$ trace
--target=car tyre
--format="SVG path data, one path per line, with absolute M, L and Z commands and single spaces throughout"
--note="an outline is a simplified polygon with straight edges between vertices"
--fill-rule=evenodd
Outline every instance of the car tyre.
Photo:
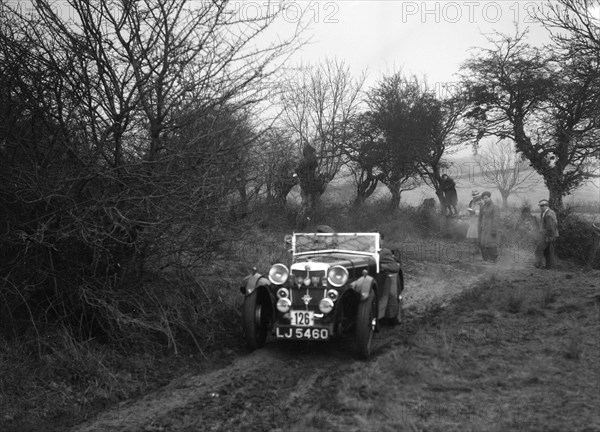
M 376 326 L 376 309 L 377 305 L 374 290 L 371 290 L 367 299 L 359 303 L 356 324 L 356 344 L 359 357 L 367 359 L 371 356 L 373 334 Z
M 246 340 L 249 350 L 255 350 L 265 345 L 268 328 L 268 311 L 264 301 L 258 296 L 258 291 L 255 291 L 245 297 L 243 311 L 243 326 Z

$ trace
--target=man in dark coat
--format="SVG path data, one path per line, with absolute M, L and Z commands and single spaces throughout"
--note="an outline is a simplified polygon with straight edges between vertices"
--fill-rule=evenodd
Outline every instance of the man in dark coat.
M 498 231 L 500 219 L 499 211 L 492 201 L 490 192 L 486 191 L 481 194 L 484 203 L 480 207 L 478 231 L 479 242 L 483 260 L 487 262 L 493 262 L 495 263 L 498 257 Z
M 543 260 L 545 260 L 545 268 L 549 269 L 553 267 L 555 263 L 555 242 L 558 235 L 557 220 L 555 212 L 549 208 L 549 204 L 547 200 L 544 199 L 539 201 L 539 205 L 541 210 L 541 226 L 536 251 L 536 261 L 535 266 L 539 268 L 543 268 Z

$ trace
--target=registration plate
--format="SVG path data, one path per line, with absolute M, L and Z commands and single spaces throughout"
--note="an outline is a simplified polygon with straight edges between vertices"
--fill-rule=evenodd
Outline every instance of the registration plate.
M 279 339 L 309 340 L 327 340 L 329 337 L 329 329 L 325 328 L 309 328 L 287 327 L 276 327 L 276 337 Z
M 295 326 L 304 327 L 310 327 L 314 326 L 314 313 L 311 311 L 291 311 L 291 324 Z

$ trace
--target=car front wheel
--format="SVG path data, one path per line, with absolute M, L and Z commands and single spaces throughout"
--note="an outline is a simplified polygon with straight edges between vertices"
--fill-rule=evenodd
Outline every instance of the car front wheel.
M 356 323 L 356 342 L 358 354 L 362 359 L 367 359 L 371 356 L 372 339 L 376 324 L 376 313 L 377 307 L 375 295 L 372 289 L 368 298 L 359 304 Z
M 255 291 L 245 297 L 243 311 L 243 326 L 247 344 L 250 350 L 255 350 L 265 345 L 267 335 L 269 319 L 269 312 L 268 307 L 263 298 L 260 297 L 258 291 Z

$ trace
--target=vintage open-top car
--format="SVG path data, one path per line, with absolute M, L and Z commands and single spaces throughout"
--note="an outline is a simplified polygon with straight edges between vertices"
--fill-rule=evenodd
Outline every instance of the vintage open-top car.
M 381 270 L 380 253 L 380 233 L 296 233 L 287 239 L 293 259 L 290 266 L 281 263 L 273 264 L 266 276 L 255 270 L 245 278 L 241 290 L 245 296 L 243 308 L 243 324 L 246 340 L 250 349 L 256 349 L 264 345 L 269 334 L 277 339 L 325 341 L 338 336 L 353 335 L 359 357 L 367 358 L 371 355 L 373 334 L 378 325 L 378 318 L 396 319 L 402 306 L 400 293 L 403 289 L 403 276 L 401 270 L 392 273 Z M 378 309 L 383 295 L 389 296 L 387 309 L 393 313 L 384 317 Z

